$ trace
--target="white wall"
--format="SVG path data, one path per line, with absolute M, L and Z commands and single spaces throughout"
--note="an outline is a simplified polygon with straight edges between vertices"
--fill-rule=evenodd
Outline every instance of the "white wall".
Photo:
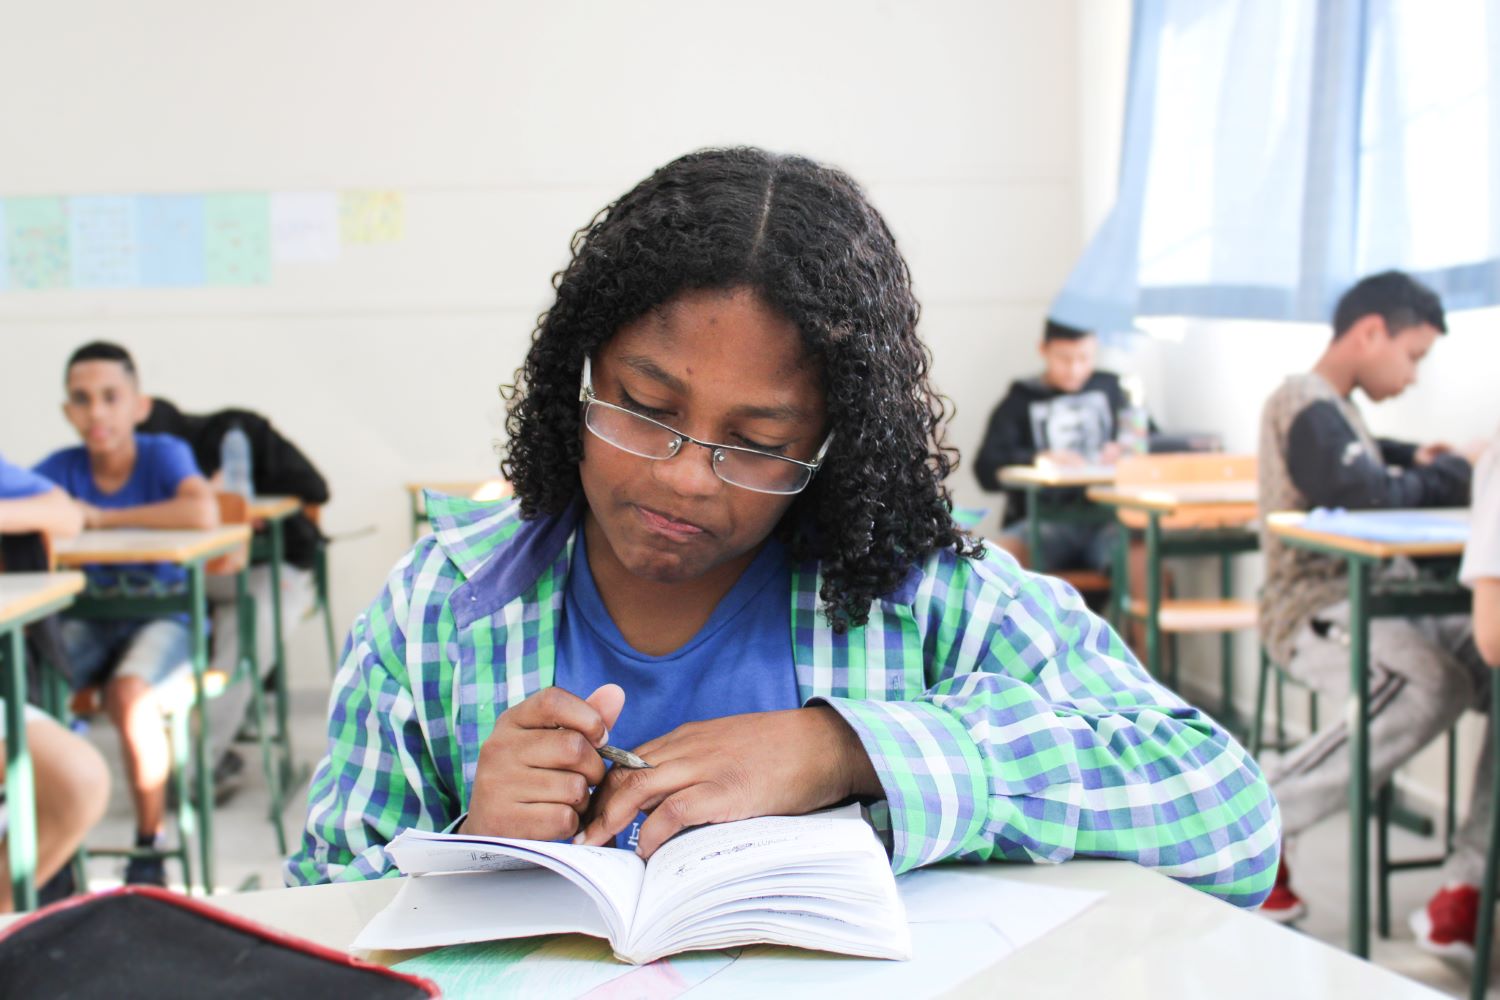
M 238 8 L 176 0 L 31 3 L 0 32 L 0 92 L 9 95 L 0 147 L 0 195 L 385 188 L 406 192 L 406 235 L 398 244 L 346 248 L 337 265 L 280 266 L 268 288 L 0 293 L 0 450 L 28 463 L 71 438 L 59 414 L 61 364 L 71 348 L 91 337 L 118 339 L 138 354 L 147 388 L 194 410 L 237 404 L 265 411 L 327 472 L 335 494 L 326 521 L 335 532 L 374 524 L 377 533 L 336 547 L 334 589 L 342 624 L 368 600 L 407 541 L 403 481 L 481 477 L 493 471 L 502 412 L 495 389 L 516 369 L 574 230 L 658 163 L 703 144 L 748 143 L 808 154 L 843 166 L 863 182 L 896 231 L 915 275 L 938 384 L 959 406 L 951 438 L 967 453 L 977 444 L 986 414 L 1010 378 L 1030 368 L 1044 310 L 1084 242 L 1078 164 L 1086 130 L 1081 127 L 1079 52 L 1095 34 L 1075 3 L 835 0 L 738 5 L 681 1 L 520 3 L 264 2 Z M 953 481 L 962 502 L 983 502 L 966 468 Z M 1094 109 L 1110 105 L 1113 81 L 1093 93 Z

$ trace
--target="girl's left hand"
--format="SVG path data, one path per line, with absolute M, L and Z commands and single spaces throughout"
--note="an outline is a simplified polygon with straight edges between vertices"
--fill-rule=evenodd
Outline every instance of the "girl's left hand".
M 801 815 L 855 796 L 877 798 L 883 793 L 873 766 L 852 728 L 830 707 L 818 706 L 792 710 L 731 716 L 685 725 L 634 750 L 654 767 L 638 771 L 614 766 L 595 792 L 578 843 L 606 845 L 643 810 L 649 814 L 639 833 L 637 853 L 645 859 L 674 834 L 690 827 L 767 815 Z

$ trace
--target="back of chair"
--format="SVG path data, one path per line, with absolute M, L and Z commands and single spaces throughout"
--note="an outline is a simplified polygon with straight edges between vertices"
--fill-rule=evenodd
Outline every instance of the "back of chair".
M 1258 457 L 1248 454 L 1204 453 L 1171 453 L 1152 455 L 1132 455 L 1121 459 L 1116 468 L 1115 487 L 1122 490 L 1145 488 L 1155 485 L 1205 484 L 1222 482 L 1254 484 L 1257 480 Z M 1164 530 L 1201 529 L 1245 525 L 1257 516 L 1256 503 L 1205 506 L 1163 518 L 1161 524 Z M 1119 516 L 1121 522 L 1132 529 L 1143 529 L 1148 519 L 1144 513 L 1121 509 Z

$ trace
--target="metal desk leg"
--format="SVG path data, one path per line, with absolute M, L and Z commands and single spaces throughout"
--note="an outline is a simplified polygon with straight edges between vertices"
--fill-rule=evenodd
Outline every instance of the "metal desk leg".
M 1348 563 L 1350 614 L 1350 688 L 1351 694 L 1349 727 L 1351 774 L 1349 808 L 1350 843 L 1349 874 L 1350 883 L 1349 938 L 1351 952 L 1362 958 L 1369 957 L 1369 818 L 1370 812 L 1368 722 L 1369 685 L 1368 680 L 1369 633 L 1368 607 L 1369 587 L 1369 564 L 1360 558 L 1349 558 Z
M 284 533 L 282 520 L 273 520 L 269 527 L 271 548 L 270 563 L 270 578 L 272 598 L 273 638 L 273 668 L 275 672 L 277 741 L 280 745 L 282 776 L 289 775 L 293 767 L 288 721 L 288 683 L 283 631 L 281 579 L 281 572 L 284 556 Z M 254 680 L 258 686 L 262 678 L 258 676 Z
M 1027 504 L 1027 539 L 1029 562 L 1028 568 L 1035 572 L 1042 572 L 1046 570 L 1045 559 L 1042 553 L 1042 518 L 1040 510 L 1041 491 L 1037 486 L 1029 484 L 1026 488 Z
M 1160 535 L 1160 515 L 1152 510 L 1148 515 L 1145 537 L 1146 581 L 1146 649 L 1147 669 L 1156 680 L 1162 680 L 1161 643 L 1159 620 L 1161 600 Z
M 247 674 L 246 682 L 250 685 L 251 701 L 263 770 L 267 780 L 270 800 L 269 819 L 277 839 L 278 851 L 283 856 L 287 854 L 286 839 L 281 820 L 283 801 L 281 769 L 273 747 L 264 710 L 264 700 L 260 676 L 256 630 L 256 604 L 248 595 L 248 581 L 249 569 L 248 564 L 236 574 L 236 599 L 238 638 L 240 645 L 240 661 Z
M 37 904 L 35 873 L 37 845 L 33 771 L 26 738 L 24 716 L 26 689 L 23 628 L 17 626 L 7 630 L 4 685 L 6 732 L 6 778 L 8 825 L 8 856 L 12 897 L 16 911 L 35 909 Z
M 212 863 L 213 845 L 212 840 L 213 802 L 211 772 L 207 762 L 208 714 L 206 710 L 205 675 L 208 665 L 207 637 L 205 628 L 207 613 L 204 563 L 200 561 L 188 566 L 191 610 L 192 667 L 194 672 L 196 726 L 192 737 L 197 790 L 198 833 L 204 892 L 207 897 L 215 893 Z
M 1232 726 L 1236 715 L 1234 708 L 1234 634 L 1225 630 L 1220 636 L 1221 654 L 1221 689 L 1220 720 L 1227 726 Z M 1225 555 L 1220 557 L 1220 597 L 1227 600 L 1232 596 L 1233 588 L 1232 570 L 1233 566 L 1231 556 Z

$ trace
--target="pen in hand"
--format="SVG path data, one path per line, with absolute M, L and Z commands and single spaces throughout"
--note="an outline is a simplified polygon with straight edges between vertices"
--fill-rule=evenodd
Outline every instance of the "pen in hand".
M 608 744 L 604 744 L 596 748 L 597 753 L 604 759 L 610 761 L 616 765 L 631 769 L 650 769 L 654 767 L 632 752 Z

